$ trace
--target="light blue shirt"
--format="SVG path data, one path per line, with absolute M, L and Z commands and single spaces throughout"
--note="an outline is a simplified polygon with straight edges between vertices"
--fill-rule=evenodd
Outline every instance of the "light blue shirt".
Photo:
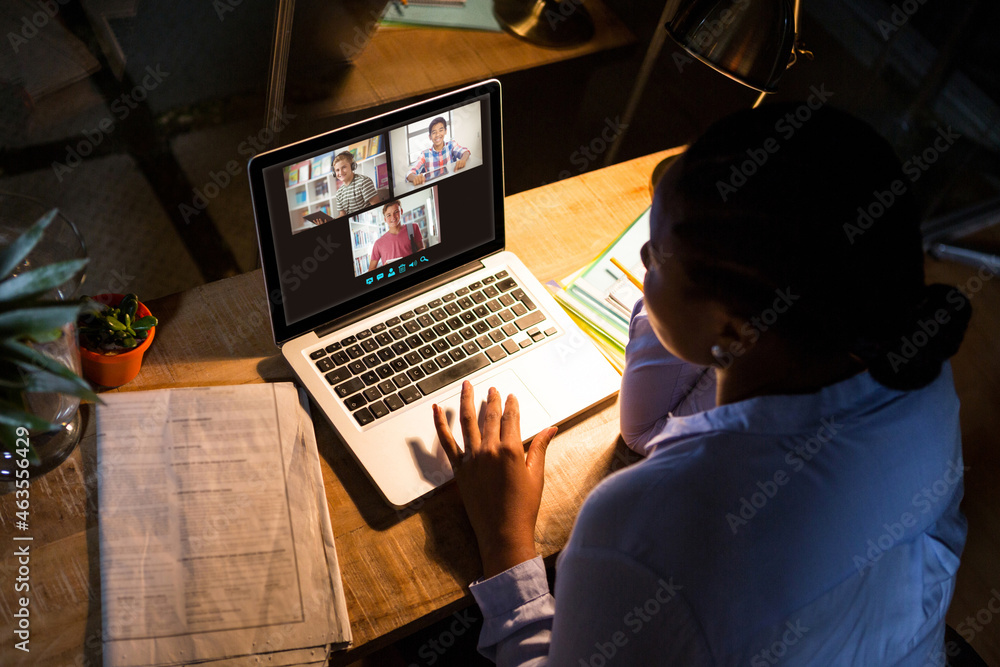
M 967 526 L 958 506 L 964 489 L 957 401 L 949 364 L 931 385 L 911 393 L 886 389 L 865 372 L 811 394 L 759 397 L 681 416 L 682 409 L 705 401 L 707 382 L 690 392 L 702 370 L 688 367 L 654 343 L 643 313 L 635 315 L 622 394 L 622 429 L 636 448 L 650 453 L 648 459 L 607 478 L 588 496 L 558 563 L 554 600 L 549 594 L 540 558 L 470 586 L 486 618 L 479 649 L 502 665 L 556 665 L 570 667 L 610 665 L 944 665 L 944 617 L 952 596 Z

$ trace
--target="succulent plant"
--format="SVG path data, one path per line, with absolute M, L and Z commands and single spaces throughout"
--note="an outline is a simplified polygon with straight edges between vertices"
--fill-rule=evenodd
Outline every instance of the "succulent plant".
M 104 306 L 92 301 L 91 307 L 78 318 L 79 330 L 82 344 L 90 350 L 99 351 L 112 351 L 133 349 L 148 336 L 149 332 L 159 321 L 152 314 L 137 318 L 138 298 L 135 294 L 126 294 L 117 306 Z
M 28 264 L 25 260 L 41 239 L 45 229 L 58 214 L 54 208 L 7 247 L 0 249 L 0 440 L 4 449 L 14 454 L 18 431 L 44 432 L 62 428 L 30 412 L 24 394 L 35 392 L 67 394 L 94 401 L 100 400 L 87 383 L 66 366 L 34 349 L 31 344 L 50 342 L 64 335 L 62 327 L 75 321 L 83 306 L 83 302 L 54 300 L 46 296 L 71 278 L 86 265 L 87 259 L 69 260 L 26 270 Z M 37 457 L 32 447 L 28 457 L 37 463 Z

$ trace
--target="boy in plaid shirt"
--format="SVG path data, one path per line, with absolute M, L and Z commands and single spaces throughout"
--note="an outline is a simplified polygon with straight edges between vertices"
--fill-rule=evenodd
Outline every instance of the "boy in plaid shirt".
M 443 117 L 438 117 L 431 121 L 429 129 L 429 135 L 432 142 L 432 147 L 422 152 L 420 156 L 407 175 L 406 180 L 416 186 L 423 184 L 428 178 L 433 178 L 447 173 L 446 165 L 450 162 L 456 162 L 455 170 L 463 169 L 472 152 L 451 140 L 445 141 L 447 124 Z

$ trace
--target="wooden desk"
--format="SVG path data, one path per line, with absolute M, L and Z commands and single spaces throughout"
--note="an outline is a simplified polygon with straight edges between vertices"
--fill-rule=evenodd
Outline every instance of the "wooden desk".
M 333 82 L 326 99 L 295 108 L 314 119 L 378 106 L 517 71 L 553 63 L 627 45 L 635 39 L 625 25 L 599 0 L 587 0 L 585 4 L 594 20 L 595 36 L 585 44 L 565 49 L 549 49 L 533 45 L 503 32 L 416 27 L 381 26 L 373 31 L 371 41 L 345 72 Z
M 346 593 L 354 641 L 352 650 L 334 656 L 333 665 L 348 663 L 470 603 L 467 584 L 481 574 L 475 540 L 453 484 L 402 512 L 386 506 L 325 420 L 315 422 L 329 506 Z M 30 500 L 30 572 L 31 654 L 13 650 L 14 579 L 17 571 L 11 539 L 15 509 L 13 493 L 0 498 L 0 521 L 4 554 L 0 561 L 1 665 L 101 665 L 101 610 L 97 515 L 96 443 L 92 408 L 83 410 L 87 426 L 79 447 L 61 467 L 32 482 Z M 139 377 L 120 391 L 196 385 L 234 384 L 293 379 L 271 338 L 260 270 L 159 299 L 149 304 L 161 321 Z M 649 204 L 648 177 L 656 163 L 669 153 L 663 152 L 506 198 L 508 245 L 540 279 L 562 278 L 592 258 Z M 619 439 L 617 401 L 611 400 L 564 427 L 548 449 L 545 489 L 535 538 L 539 553 L 550 557 L 564 545 L 581 502 L 600 479 L 634 459 Z

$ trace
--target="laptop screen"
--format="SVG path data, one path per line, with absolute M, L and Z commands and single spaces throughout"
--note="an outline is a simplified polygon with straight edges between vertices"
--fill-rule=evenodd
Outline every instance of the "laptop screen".
M 503 195 L 499 81 L 491 80 L 259 155 L 249 162 L 249 175 L 264 274 L 276 342 L 281 343 L 485 255 L 503 248 Z

